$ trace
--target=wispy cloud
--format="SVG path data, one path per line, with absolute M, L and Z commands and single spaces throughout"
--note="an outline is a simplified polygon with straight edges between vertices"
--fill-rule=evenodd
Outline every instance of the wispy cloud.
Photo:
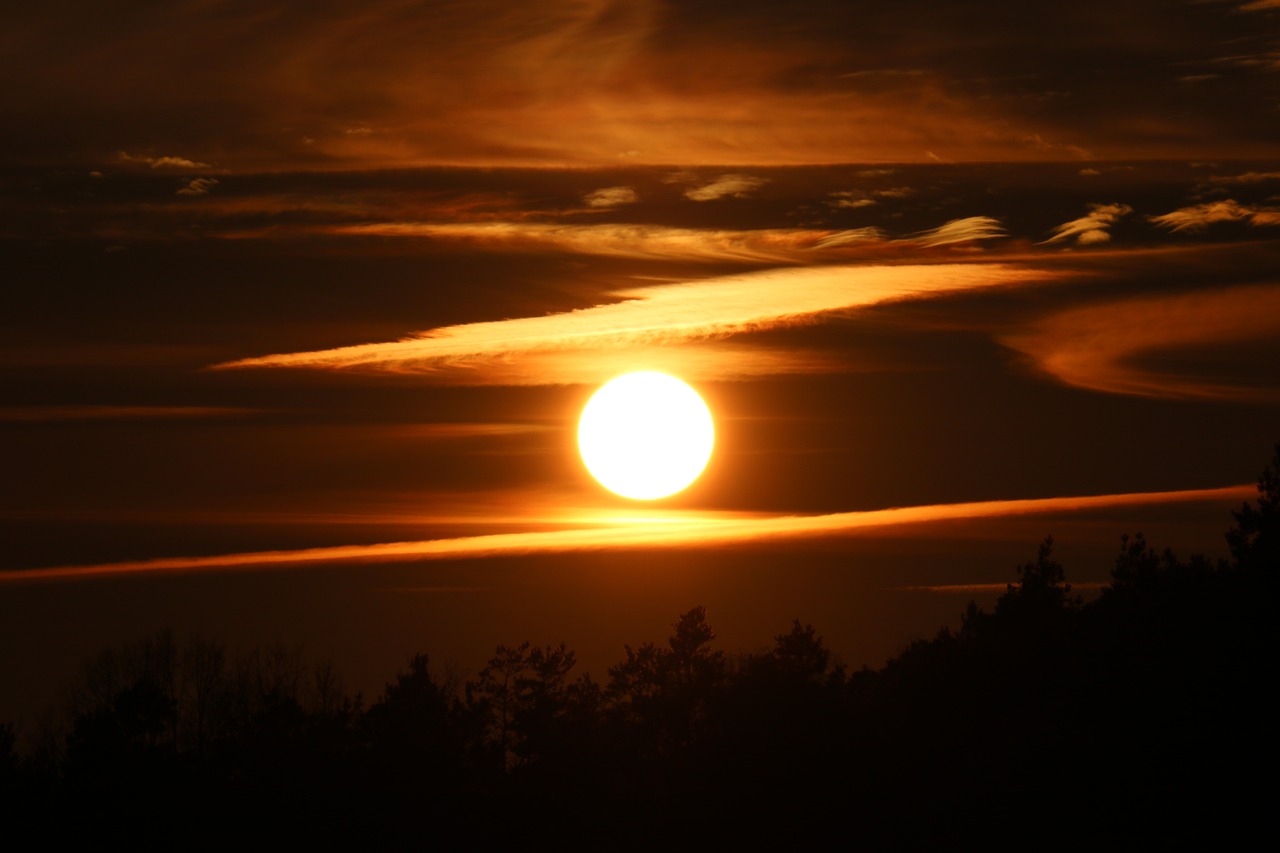
M 1175 232 L 1184 231 L 1200 231 L 1215 223 L 1232 222 L 1243 222 L 1253 226 L 1280 226 L 1280 208 L 1276 208 L 1241 204 L 1230 198 L 1179 209 L 1166 214 L 1147 217 L 1152 222 Z
M 1280 172 L 1247 172 L 1237 175 L 1211 176 L 1206 179 L 1206 183 L 1217 184 L 1252 184 L 1273 181 L 1280 181 Z M 1280 4 L 1280 0 L 1275 1 Z
M 177 156 L 163 156 L 155 157 L 131 155 L 124 151 L 119 151 L 117 157 L 121 162 L 147 165 L 153 169 L 207 170 L 213 168 L 210 164 L 200 162 Z
M 999 220 L 985 216 L 975 216 L 950 221 L 936 228 L 919 233 L 911 239 L 921 245 L 928 247 L 990 239 L 1006 236 L 1006 232 Z
M 1004 338 L 1003 343 L 1029 356 L 1040 370 L 1069 385 L 1109 393 L 1148 397 L 1232 400 L 1280 400 L 1280 391 L 1272 387 L 1253 387 L 1240 383 L 1234 375 L 1223 377 L 1193 375 L 1142 365 L 1141 356 L 1184 348 L 1280 338 L 1280 285 L 1234 287 L 1210 292 L 1143 297 L 1068 310 L 1048 317 L 1029 331 Z
M 635 288 L 614 293 L 621 301 L 566 313 L 437 328 L 401 340 L 310 352 L 282 353 L 221 364 L 218 368 L 299 367 L 318 369 L 370 369 L 392 371 L 428 371 L 438 367 L 495 359 L 509 359 L 541 352 L 608 349 L 649 344 L 674 344 L 806 322 L 823 313 L 949 292 L 993 287 L 1060 275 L 1010 265 L 988 264 L 948 264 L 944 265 L 834 266 L 776 270 L 686 283 Z M 548 374 L 546 384 L 562 383 L 562 378 Z
M 947 504 L 819 515 L 699 517 L 611 524 L 587 528 L 498 534 L 433 540 L 233 554 L 208 557 L 180 557 L 84 566 L 72 566 L 0 572 L 0 583 L 240 568 L 297 567 L 316 564 L 454 560 L 545 553 L 711 547 L 766 541 L 877 534 L 908 526 L 962 520 L 1083 511 L 1173 503 L 1242 500 L 1257 494 L 1252 484 L 1225 488 Z
M 526 251 L 538 249 L 617 257 L 695 260 L 742 260 L 787 263 L 817 260 L 811 250 L 872 239 L 879 231 L 863 229 L 856 232 L 807 229 L 759 229 L 743 230 L 682 228 L 657 225 L 603 224 L 569 224 L 538 222 L 494 221 L 486 222 L 391 222 L 322 226 L 306 230 L 343 235 L 422 238 L 481 243 L 488 249 Z
M 574 349 L 529 351 L 516 357 L 479 355 L 426 365 L 393 368 L 401 370 L 429 370 L 432 383 L 459 386 L 544 386 L 550 384 L 597 385 L 628 371 L 653 370 L 678 375 L 691 382 L 734 381 L 799 374 L 844 373 L 885 368 L 885 362 L 867 354 L 854 364 L 838 355 L 800 347 L 757 346 L 716 338 L 685 343 L 656 342 L 616 343 L 593 348 L 585 345 Z
M 901 186 L 875 190 L 871 193 L 880 198 L 900 199 L 914 195 L 915 191 L 912 187 Z
M 260 413 L 261 410 L 231 407 L 170 406 L 74 405 L 64 406 L 10 406 L 0 407 L 0 422 L 31 422 L 146 420 L 199 419 L 215 419 L 239 417 Z
M 205 195 L 215 186 L 220 182 L 214 178 L 194 178 L 187 185 L 177 190 L 177 195 L 190 196 L 201 196 Z
M 612 208 L 635 203 L 640 199 L 637 193 L 632 187 L 624 186 L 616 186 L 596 190 L 584 196 L 582 201 L 592 208 Z
M 701 186 L 688 189 L 684 194 L 686 198 L 696 201 L 711 201 L 727 197 L 744 198 L 767 183 L 767 179 L 739 174 L 727 174 Z
M 858 191 L 836 191 L 829 193 L 833 200 L 827 202 L 828 206 L 835 208 L 854 209 L 877 205 L 876 200 Z
M 1121 218 L 1133 212 L 1130 206 L 1114 202 L 1113 204 L 1089 204 L 1089 213 L 1082 217 L 1067 222 L 1055 227 L 1051 237 L 1041 244 L 1055 243 L 1073 240 L 1079 245 L 1094 245 L 1107 242 L 1112 238 L 1108 230 Z
M 866 227 L 855 229 L 849 229 L 828 234 L 817 241 L 814 246 L 821 248 L 855 245 L 864 243 L 885 240 L 886 236 L 884 231 L 875 227 Z

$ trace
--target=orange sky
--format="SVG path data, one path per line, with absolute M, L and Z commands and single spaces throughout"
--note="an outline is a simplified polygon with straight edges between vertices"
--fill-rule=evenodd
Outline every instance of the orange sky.
M 913 0 L 872 8 L 828 1 L 738 4 L 731 12 L 674 0 L 562 0 L 525 7 L 497 0 L 378 1 L 359 4 L 184 0 L 160 4 L 134 0 L 105 7 L 79 0 L 5 9 L 0 108 L 11 117 L 8 146 L 25 157 L 126 159 L 144 168 L 203 162 L 227 170 L 453 165 L 792 164 L 875 162 L 1101 160 L 1142 157 L 1262 157 L 1274 151 L 1275 8 L 1228 0 L 1179 3 L 1174 15 L 1165 0 L 1108 3 L 1092 0 L 1041 9 L 1003 0 L 956 6 Z
M 959 615 L 958 594 L 993 595 L 1050 532 L 1082 589 L 1104 582 L 1121 533 L 1148 531 L 1155 545 L 1222 555 L 1221 533 L 1276 441 L 1280 393 L 1280 7 L 1246 0 L 894 3 L 639 0 L 284 2 L 280 0 L 55 0 L 0 9 L 0 243 L 6 262 L 0 309 L 0 531 L 7 546 L 0 558 L 0 721 L 52 695 L 82 657 L 165 624 L 237 642 L 296 638 L 345 663 L 368 691 L 416 650 L 472 665 L 498 642 L 571 642 L 584 662 L 610 662 L 621 644 L 659 637 L 675 614 L 704 603 L 729 644 L 758 645 L 797 617 L 814 622 L 852 664 L 873 663 Z M 717 446 L 705 474 L 685 493 L 641 507 L 606 493 L 584 470 L 572 441 L 577 414 L 598 382 L 632 369 L 666 369 L 695 384 L 716 417 Z

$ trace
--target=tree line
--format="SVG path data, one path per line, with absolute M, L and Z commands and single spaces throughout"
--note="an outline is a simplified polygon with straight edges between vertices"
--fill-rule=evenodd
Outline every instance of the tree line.
M 666 643 L 629 646 L 602 681 L 580 672 L 567 645 L 500 645 L 484 668 L 469 680 L 416 654 L 371 703 L 346 692 L 331 665 L 306 663 L 299 649 L 278 646 L 234 654 L 217 641 L 163 632 L 101 655 L 86 667 L 65 708 L 68 724 L 19 757 L 13 726 L 0 726 L 0 798 L 12 826 L 38 826 L 45 841 L 82 837 L 147 847 L 193 838 L 203 843 L 348 843 L 361 849 L 554 843 L 565 848 L 640 850 L 839 842 L 873 849 L 1149 845 L 1161 839 L 1223 842 L 1264 826 L 1269 788 L 1258 780 L 1274 756 L 1270 696 L 1273 601 L 1280 562 L 1280 448 L 1260 479 L 1258 499 L 1233 514 L 1225 560 L 1155 551 L 1141 536 L 1123 538 L 1109 584 L 1088 603 L 1074 595 L 1048 538 L 988 613 L 971 602 L 957 627 L 913 643 L 881 667 L 850 672 L 836 662 L 816 629 L 796 619 L 765 652 L 731 655 L 718 647 L 706 611 L 698 606 L 676 618 Z

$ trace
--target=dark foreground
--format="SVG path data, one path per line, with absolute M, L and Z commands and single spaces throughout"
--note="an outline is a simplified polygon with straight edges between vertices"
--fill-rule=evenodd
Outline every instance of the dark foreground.
M 329 667 L 306 667 L 297 652 L 276 648 L 236 656 L 214 641 L 161 634 L 91 662 L 66 712 L 66 726 L 44 733 L 33 753 L 18 757 L 12 727 L 0 727 L 0 794 L 7 836 L 29 827 L 41 847 L 73 838 L 109 846 L 161 847 L 341 845 L 357 849 L 542 847 L 652 850 L 838 846 L 842 848 L 1145 848 L 1174 840 L 1233 846 L 1272 836 L 1270 779 L 1275 758 L 1272 625 L 1280 558 L 1280 448 L 1260 480 L 1258 503 L 1241 507 L 1227 536 L 1232 558 L 1218 563 L 1153 551 L 1141 537 L 1124 540 L 1109 587 L 1088 604 L 1073 596 L 1047 540 L 989 614 L 971 604 L 958 629 L 915 643 L 880 669 L 849 673 L 836 666 L 815 629 L 796 621 L 768 653 L 731 656 L 716 648 L 702 607 L 679 616 L 667 645 L 629 647 L 603 683 L 574 673 L 574 652 L 564 647 L 500 647 L 477 679 L 464 683 L 417 655 L 370 706 L 346 693 Z

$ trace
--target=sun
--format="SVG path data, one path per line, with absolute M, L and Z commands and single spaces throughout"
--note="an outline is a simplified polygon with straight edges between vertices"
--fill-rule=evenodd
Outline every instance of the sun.
M 697 392 L 681 380 L 659 372 L 634 372 L 617 377 L 600 388 L 585 406 L 579 423 L 578 438 L 580 452 L 587 469 L 607 489 L 627 498 L 648 500 L 666 497 L 686 488 L 703 472 L 714 446 L 714 427 L 710 411 Z

